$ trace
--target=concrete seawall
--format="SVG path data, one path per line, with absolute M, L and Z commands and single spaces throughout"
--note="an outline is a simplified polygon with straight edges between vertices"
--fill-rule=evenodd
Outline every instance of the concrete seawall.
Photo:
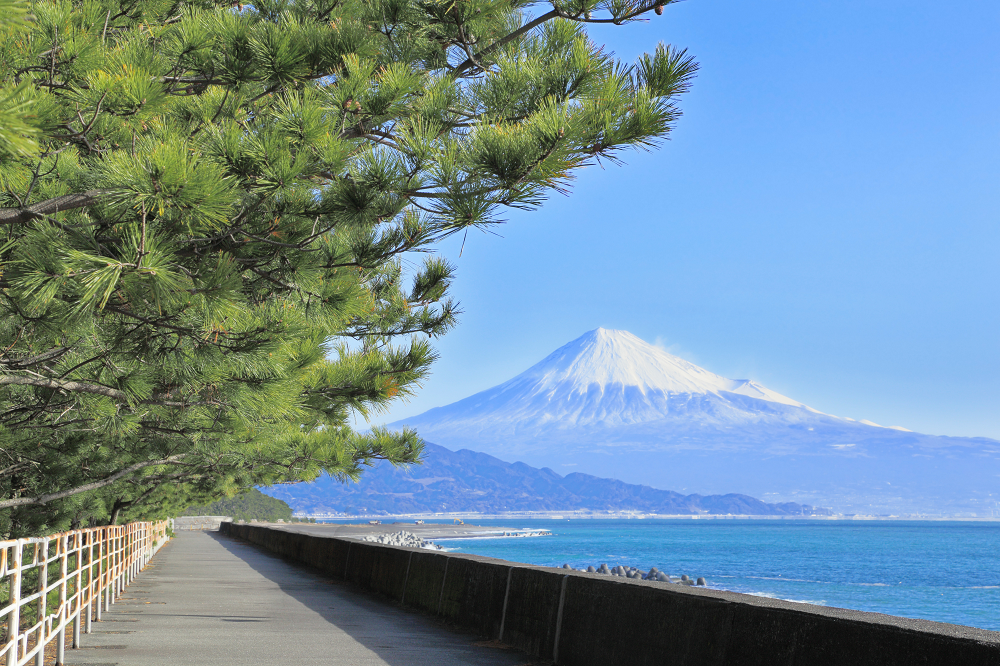
M 754 666 L 997 666 L 1000 662 L 1000 633 L 968 627 L 768 599 L 753 596 L 519 564 L 477 556 L 436 552 L 291 532 L 279 528 L 223 523 L 220 531 L 313 567 L 401 605 L 430 613 L 536 656 L 566 666 Z
M 232 517 L 226 516 L 182 516 L 170 519 L 172 529 L 176 531 L 187 530 L 210 531 L 218 531 L 222 522 L 233 521 Z

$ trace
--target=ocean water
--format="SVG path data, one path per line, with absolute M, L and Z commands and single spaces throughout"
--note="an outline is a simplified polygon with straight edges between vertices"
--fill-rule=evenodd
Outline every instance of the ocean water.
M 477 520 L 475 524 L 551 530 L 553 536 L 532 538 L 486 538 L 436 541 L 447 549 L 538 565 L 584 567 L 601 564 L 635 566 L 645 570 L 653 566 L 674 576 L 707 577 L 708 587 L 807 603 L 883 613 L 1000 630 L 1000 524 L 963 522 L 756 520 Z

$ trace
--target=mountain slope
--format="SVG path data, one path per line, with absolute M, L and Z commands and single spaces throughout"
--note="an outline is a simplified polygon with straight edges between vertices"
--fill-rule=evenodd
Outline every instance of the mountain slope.
M 767 402 L 763 409 L 786 413 L 785 407 L 815 411 L 749 380 L 732 380 L 721 377 L 648 344 L 628 332 L 596 329 L 561 348 L 536 365 L 505 383 L 445 407 L 433 409 L 406 422 L 428 424 L 438 429 L 450 422 L 464 429 L 560 428 L 567 429 L 591 425 L 613 426 L 654 421 L 669 415 L 685 416 L 694 413 L 719 423 L 752 417 L 752 413 L 729 400 L 747 398 Z
M 985 438 L 938 437 L 825 414 L 749 380 L 729 380 L 669 354 L 624 331 L 597 329 L 581 336 L 507 382 L 457 402 L 390 425 L 415 427 L 424 437 L 452 449 L 467 448 L 565 473 L 576 471 L 685 492 L 714 493 L 739 492 L 771 501 L 793 501 L 833 507 L 845 512 L 872 513 L 990 514 L 1000 471 L 1000 442 Z
M 265 492 L 288 503 L 295 510 L 312 514 L 334 512 L 354 514 L 456 512 L 564 511 L 579 510 L 608 511 L 635 511 L 664 514 L 827 515 L 828 511 L 798 504 L 768 504 L 749 496 L 734 494 L 715 496 L 688 495 L 577 473 L 561 476 L 549 469 L 537 469 L 521 463 L 506 463 L 486 454 L 465 450 L 455 452 L 427 442 L 424 465 L 408 468 L 396 468 L 383 464 L 364 474 L 357 484 L 342 484 L 326 476 L 312 483 L 266 488 Z

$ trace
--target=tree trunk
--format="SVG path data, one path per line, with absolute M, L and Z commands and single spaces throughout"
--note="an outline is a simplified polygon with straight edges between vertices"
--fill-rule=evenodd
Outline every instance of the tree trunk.
M 127 503 L 124 503 L 117 499 L 116 500 L 112 509 L 111 516 L 108 524 L 113 525 L 117 524 L 118 519 L 120 515 L 122 509 L 127 507 Z

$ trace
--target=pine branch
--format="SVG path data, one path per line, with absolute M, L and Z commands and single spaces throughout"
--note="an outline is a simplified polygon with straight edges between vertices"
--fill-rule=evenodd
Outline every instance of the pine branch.
M 99 189 L 78 193 L 65 195 L 19 208 L 0 208 L 0 225 L 13 225 L 20 224 L 60 212 L 94 205 L 107 199 L 114 191 L 106 189 Z
M 114 399 L 124 401 L 128 400 L 127 393 L 102 385 L 71 381 L 58 380 L 40 377 L 32 377 L 1 375 L 0 380 L 0 386 L 7 385 L 26 385 L 72 392 L 102 395 Z M 212 405 L 219 404 L 213 401 L 199 402 L 184 402 L 168 401 L 157 398 L 150 398 L 138 401 L 139 404 L 173 407 L 183 407 Z
M 170 464 L 183 458 L 185 454 L 178 454 L 167 458 L 134 464 L 99 481 L 93 482 L 62 491 L 31 497 L 26 497 L 4 500 L 0 500 L 0 509 L 6 509 L 20 506 L 43 505 L 50 502 L 111 485 L 120 479 L 129 476 L 142 469 L 153 466 Z
M 32 466 L 38 467 L 39 463 L 31 460 L 27 460 L 8 467 L 4 469 L 0 469 L 0 478 L 13 475 L 24 469 L 28 468 Z
M 42 363 L 56 359 L 71 350 L 72 346 L 58 347 L 34 356 L 20 359 L 14 358 L 0 358 L 0 365 L 5 365 L 12 369 L 24 369 Z
M 476 59 L 480 60 L 484 57 L 526 34 L 535 28 L 550 20 L 559 17 L 564 13 L 557 9 L 554 9 L 541 15 L 523 26 L 482 50 L 474 57 L 470 56 L 467 60 L 461 63 L 448 73 L 451 77 L 457 78 L 470 68 L 477 65 Z

